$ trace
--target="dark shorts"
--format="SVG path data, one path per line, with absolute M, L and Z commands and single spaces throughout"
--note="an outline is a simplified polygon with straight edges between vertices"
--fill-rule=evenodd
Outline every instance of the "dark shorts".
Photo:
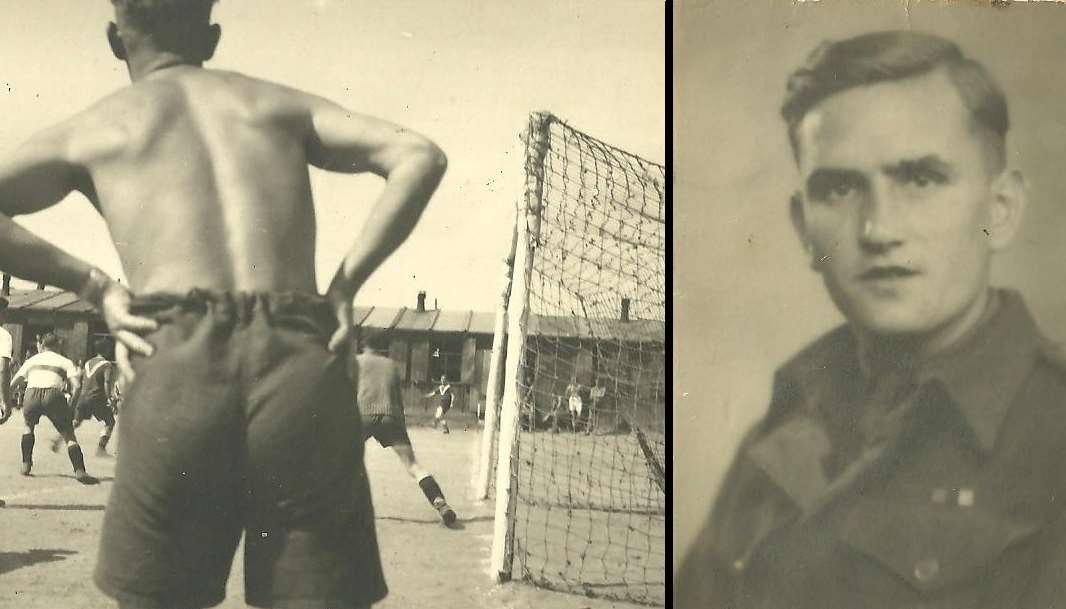
M 245 532 L 245 601 L 252 606 L 315 608 L 361 606 L 380 600 L 386 594 L 361 443 L 350 441 L 362 433 L 358 412 L 351 407 L 352 386 L 346 371 L 344 354 L 331 354 L 325 347 L 336 321 L 325 299 L 303 294 L 220 294 L 196 290 L 183 297 L 165 295 L 135 298 L 133 312 L 157 318 L 161 327 L 147 338 L 157 348 L 153 356 L 133 360 L 136 378 L 125 394 L 115 483 L 105 515 L 95 581 L 103 591 L 121 602 L 144 607 L 170 606 L 206 607 L 221 603 L 240 533 Z
M 25 422 L 28 426 L 36 426 L 42 416 L 48 418 L 60 433 L 73 431 L 72 420 L 72 413 L 62 389 L 52 388 L 26 388 L 23 399 L 23 415 Z
M 369 415 L 364 421 L 364 441 L 371 437 L 375 438 L 380 445 L 385 448 L 395 445 L 411 445 L 404 418 L 399 418 L 389 415 Z
M 114 414 L 111 407 L 106 399 L 98 396 L 82 396 L 77 402 L 74 410 L 75 420 L 82 421 L 92 418 L 95 418 L 109 425 L 115 424 Z
M 442 401 L 438 404 L 441 411 L 441 417 L 445 416 L 449 411 L 451 409 L 453 400 L 446 401 Z

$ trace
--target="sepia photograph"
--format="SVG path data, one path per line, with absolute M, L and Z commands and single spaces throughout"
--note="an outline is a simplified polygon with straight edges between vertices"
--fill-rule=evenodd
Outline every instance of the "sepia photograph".
M 690 0 L 674 4 L 673 76 L 674 196 L 673 232 L 672 601 L 677 608 L 1039 608 L 1066 606 L 1066 298 L 1065 113 L 1066 76 L 1060 68 L 1066 45 L 1066 5 L 1052 2 L 764 1 L 742 3 Z
M 0 609 L 368 608 L 632 609 L 667 605 L 667 358 L 666 9 L 662 0 L 363 2 L 350 0 L 5 0 L 7 30 L 0 45 Z

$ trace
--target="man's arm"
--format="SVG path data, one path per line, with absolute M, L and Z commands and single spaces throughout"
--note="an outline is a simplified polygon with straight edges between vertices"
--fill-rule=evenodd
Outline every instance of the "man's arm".
M 18 277 L 76 292 L 80 291 L 88 277 L 91 265 L 70 255 L 15 223 L 11 218 L 18 215 L 37 212 L 51 207 L 75 190 L 80 169 L 66 159 L 66 139 L 62 128 L 54 128 L 37 135 L 19 148 L 0 164 L 0 268 Z
M 4 422 L 10 417 L 13 410 L 13 401 L 11 397 L 10 378 L 10 358 L 6 357 L 0 357 L 0 423 Z
M 445 173 L 447 163 L 444 152 L 427 138 L 389 122 L 350 112 L 326 100 L 315 98 L 310 103 L 312 135 L 308 143 L 308 159 L 312 165 L 331 171 L 349 173 L 369 172 L 385 178 L 387 184 L 376 202 L 361 232 L 345 256 L 330 285 L 329 292 L 340 305 L 346 300 L 350 309 L 350 302 L 358 290 L 374 271 L 409 236 Z M 330 341 L 331 350 L 341 345 L 350 329 L 350 320 L 340 319 L 342 326 Z
M 68 382 L 70 386 L 70 390 L 71 400 L 72 403 L 76 402 L 80 395 L 81 386 L 82 384 L 78 376 L 68 376 Z
M 106 363 L 103 370 L 104 378 L 104 391 L 105 399 L 111 402 L 115 393 L 115 384 L 116 376 L 114 373 L 114 365 L 110 363 Z
M 136 333 L 150 331 L 158 327 L 154 321 L 129 314 L 129 294 L 127 290 L 84 261 L 74 257 L 15 223 L 12 218 L 17 215 L 33 213 L 51 207 L 75 190 L 85 191 L 89 181 L 86 170 L 70 160 L 67 127 L 60 125 L 35 136 L 0 163 L 0 269 L 20 278 L 57 287 L 77 293 L 100 311 L 117 339 L 136 352 L 149 355 L 153 348 Z
M 28 363 L 24 362 L 15 375 L 11 378 L 10 383 L 10 388 L 14 388 L 18 387 L 21 383 L 25 382 L 25 378 L 27 371 L 27 364 Z

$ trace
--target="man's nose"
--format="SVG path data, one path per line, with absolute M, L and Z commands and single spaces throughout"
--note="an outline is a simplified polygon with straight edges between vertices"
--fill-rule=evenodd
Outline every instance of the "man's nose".
M 903 242 L 903 218 L 899 203 L 893 195 L 889 185 L 874 185 L 868 192 L 859 220 L 859 241 L 863 248 L 874 251 L 879 251 L 897 246 Z

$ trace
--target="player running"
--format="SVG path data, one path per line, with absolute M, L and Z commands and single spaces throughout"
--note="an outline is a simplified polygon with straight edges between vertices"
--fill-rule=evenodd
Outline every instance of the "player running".
M 358 370 L 358 407 L 364 422 L 364 442 L 373 436 L 383 448 L 391 448 L 412 478 L 417 482 L 426 498 L 437 511 L 445 525 L 452 525 L 456 520 L 456 514 L 446 501 L 442 491 L 432 475 L 420 466 L 416 459 L 406 427 L 404 409 L 402 401 L 400 372 L 395 363 L 387 355 L 389 343 L 386 333 L 382 331 L 372 331 L 366 338 L 362 351 L 356 358 Z
M 71 118 L 36 135 L 0 163 L 0 271 L 74 292 L 100 310 L 115 340 L 118 369 L 133 379 L 124 395 L 122 445 L 101 535 L 94 582 L 124 607 L 200 608 L 221 604 L 242 532 L 246 602 L 257 607 L 364 607 L 386 595 L 361 443 L 351 441 L 362 434 L 346 364 L 355 294 L 375 270 L 409 236 L 445 173 L 446 157 L 433 142 L 396 124 L 353 112 L 321 97 L 233 72 L 204 69 L 221 36 L 221 27 L 210 22 L 213 0 L 112 0 L 116 15 L 107 32 L 114 55 L 125 63 L 133 82 Z M 370 173 L 385 179 L 363 225 L 324 293 L 319 295 L 315 261 L 316 224 L 309 166 L 342 173 Z M 102 214 L 128 278 L 129 289 L 13 222 L 9 217 L 49 208 L 74 192 L 79 192 Z
M 424 397 L 431 398 L 437 396 L 439 403 L 435 413 L 433 426 L 435 430 L 440 425 L 444 434 L 449 434 L 450 432 L 447 422 L 445 418 L 452 406 L 454 401 L 454 393 L 451 386 L 447 381 L 447 377 L 443 374 L 439 380 L 439 386 L 434 390 L 424 395 Z
M 96 484 L 98 480 L 86 472 L 83 454 L 75 436 L 72 424 L 72 414 L 64 392 L 69 380 L 72 393 L 76 394 L 80 388 L 75 364 L 57 352 L 59 340 L 55 334 L 47 333 L 38 339 L 38 353 L 24 362 L 11 381 L 12 386 L 25 385 L 23 412 L 25 427 L 21 442 L 22 459 L 21 472 L 25 477 L 31 475 L 35 437 L 34 430 L 42 416 L 47 417 L 66 442 L 68 455 L 77 481 L 83 484 Z
M 10 378 L 12 370 L 13 356 L 13 339 L 10 333 L 0 326 L 0 424 L 5 423 L 13 413 L 15 404 L 10 387 Z M 0 295 L 0 313 L 5 312 L 10 302 L 6 298 Z
M 83 379 L 81 391 L 77 395 L 75 402 L 73 426 L 76 430 L 86 419 L 95 418 L 104 423 L 105 427 L 100 434 L 96 451 L 97 457 L 109 457 L 107 446 L 115 428 L 115 418 L 112 402 L 115 391 L 114 387 L 117 376 L 113 363 L 104 357 L 109 347 L 108 341 L 101 338 L 94 343 L 95 355 L 84 364 L 83 371 Z

